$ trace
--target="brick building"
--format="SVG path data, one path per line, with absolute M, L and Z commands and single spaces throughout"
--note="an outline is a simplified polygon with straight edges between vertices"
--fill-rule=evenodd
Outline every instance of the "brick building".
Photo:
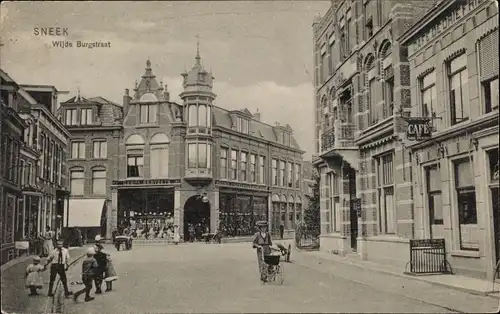
M 66 101 L 61 103 L 58 114 L 59 118 L 65 125 L 71 135 L 70 153 L 68 157 L 69 182 L 71 197 L 69 201 L 69 216 L 64 225 L 72 228 L 79 227 L 86 238 L 93 239 L 97 233 L 111 237 L 111 230 L 111 202 L 111 186 L 113 178 L 117 176 L 117 165 L 120 140 L 122 133 L 122 106 L 100 97 L 85 98 L 78 95 Z
M 260 113 L 250 113 L 247 109 L 229 111 L 213 104 L 216 96 L 212 91 L 214 77 L 201 66 L 201 58 L 198 53 L 191 71 L 182 74 L 184 91 L 180 94 L 183 104 L 172 102 L 166 86 L 156 80 L 148 59 L 144 73 L 132 92 L 126 89 L 121 109 L 112 104 L 113 118 L 108 118 L 113 128 L 106 131 L 101 127 L 68 127 L 73 134 L 78 134 L 88 145 L 98 137 L 109 140 L 106 164 L 91 164 L 89 153 L 78 160 L 70 161 L 72 169 L 88 171 L 93 167 L 105 168 L 107 179 L 106 197 L 108 201 L 107 217 L 108 237 L 111 229 L 130 224 L 136 227 L 146 224 L 152 224 L 168 216 L 172 217 L 181 234 L 186 234 L 188 224 L 204 221 L 211 232 L 223 229 L 228 236 L 247 236 L 253 233 L 255 222 L 260 219 L 269 219 L 273 229 L 277 229 L 282 222 L 286 229 L 292 229 L 296 220 L 301 219 L 303 194 L 301 181 L 303 152 L 295 140 L 290 126 L 270 125 L 260 122 Z M 63 103 L 61 113 L 63 118 L 73 106 L 78 111 L 97 100 L 89 97 L 88 104 L 73 100 Z M 83 176 L 83 198 L 96 198 L 92 191 L 89 172 Z M 79 151 L 81 146 L 72 145 Z
M 397 42 L 397 38 L 409 27 L 421 12 L 432 5 L 434 1 L 408 1 L 356 0 L 334 2 L 324 17 L 316 19 L 313 25 L 314 36 L 315 84 L 316 157 L 313 161 L 320 175 L 321 249 L 340 254 L 354 253 L 362 258 L 405 266 L 406 258 L 402 250 L 408 251 L 408 240 L 412 235 L 410 164 L 408 158 L 404 156 L 397 130 L 399 112 L 410 109 L 410 96 L 409 64 L 404 60 L 405 50 Z
M 58 91 L 54 86 L 48 85 L 21 85 L 22 89 L 32 98 L 32 104 L 30 104 L 30 113 L 34 121 L 33 130 L 33 142 L 34 148 L 40 152 L 40 155 L 37 166 L 36 183 L 36 191 L 41 192 L 39 208 L 37 229 L 38 233 L 45 233 L 46 227 L 50 227 L 52 231 L 58 233 L 62 232 L 65 215 L 65 208 L 68 204 L 67 199 L 69 195 L 67 172 L 67 155 L 68 147 L 71 136 L 65 127 L 57 118 L 58 97 L 68 92 Z M 28 206 L 33 206 L 35 205 L 24 204 Z
M 18 113 L 19 92 L 20 86 L 6 73 L 0 69 L 0 223 L 1 251 L 0 255 L 2 264 L 14 258 L 15 254 L 14 248 L 17 220 L 19 209 L 19 202 L 22 198 L 20 179 L 19 175 L 20 153 L 20 147 L 22 146 L 23 134 L 26 125 Z
M 413 184 L 414 226 L 416 238 L 445 238 L 448 255 L 448 260 L 455 272 L 482 278 L 492 279 L 494 267 L 500 258 L 499 238 L 500 230 L 498 176 L 499 159 L 498 154 L 499 133 L 498 124 L 499 87 L 498 83 L 499 63 L 498 44 L 498 5 L 496 1 L 476 0 L 472 1 L 443 1 L 431 9 L 400 38 L 400 45 L 407 47 L 411 76 L 411 117 L 430 117 L 434 133 L 429 139 L 416 141 L 410 138 L 405 140 L 406 149 L 411 157 Z

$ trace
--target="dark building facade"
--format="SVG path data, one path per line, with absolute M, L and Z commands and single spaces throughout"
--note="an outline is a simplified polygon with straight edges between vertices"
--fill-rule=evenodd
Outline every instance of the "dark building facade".
M 26 126 L 23 119 L 18 113 L 18 106 L 20 97 L 19 92 L 20 87 L 9 75 L 0 69 L 0 175 L 0 225 L 1 247 L 1 265 L 15 257 L 16 226 L 19 224 L 18 218 L 18 214 L 20 210 L 19 202 L 22 198 L 21 184 L 19 167 L 21 158 L 20 152 L 23 141 L 23 133 Z

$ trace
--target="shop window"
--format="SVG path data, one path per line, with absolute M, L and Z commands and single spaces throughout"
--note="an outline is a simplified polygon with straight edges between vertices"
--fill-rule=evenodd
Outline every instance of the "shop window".
M 473 171 L 473 164 L 471 159 L 466 159 L 458 161 L 454 164 L 455 180 L 455 190 L 459 220 L 460 238 L 460 249 L 465 250 L 479 250 L 479 247 L 477 231 L 477 215 L 476 200 Z

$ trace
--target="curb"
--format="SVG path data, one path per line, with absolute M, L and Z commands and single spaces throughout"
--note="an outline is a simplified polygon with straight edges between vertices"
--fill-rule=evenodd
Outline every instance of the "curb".
M 405 275 L 407 274 L 386 270 L 380 269 L 373 267 L 362 265 L 349 261 L 343 261 L 331 260 L 326 257 L 319 256 L 315 255 L 316 258 L 323 260 L 329 261 L 333 263 L 339 263 L 354 266 L 356 267 L 373 271 L 380 273 L 398 277 L 406 278 L 418 281 L 422 281 L 430 284 L 444 287 L 459 291 L 465 292 L 471 294 L 483 296 L 487 296 L 491 298 L 498 299 L 500 298 L 499 296 L 492 295 L 493 291 L 484 292 L 464 287 L 459 287 L 452 285 L 435 281 L 429 280 L 421 276 Z M 296 251 L 303 253 L 307 253 L 311 251 L 309 251 L 296 248 Z M 299 261 L 297 261 L 298 264 L 303 264 Z

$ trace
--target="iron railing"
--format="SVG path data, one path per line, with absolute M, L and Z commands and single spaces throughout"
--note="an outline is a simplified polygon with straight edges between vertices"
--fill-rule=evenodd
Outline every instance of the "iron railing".
M 305 233 L 299 234 L 301 233 L 296 233 L 296 247 L 303 250 L 319 250 L 320 245 L 319 238 L 319 237 L 312 234 Z
M 410 268 L 408 273 L 421 275 L 426 274 L 448 274 L 452 273 L 451 267 L 447 260 L 446 256 L 445 239 L 412 239 L 410 242 L 410 260 L 407 264 Z

